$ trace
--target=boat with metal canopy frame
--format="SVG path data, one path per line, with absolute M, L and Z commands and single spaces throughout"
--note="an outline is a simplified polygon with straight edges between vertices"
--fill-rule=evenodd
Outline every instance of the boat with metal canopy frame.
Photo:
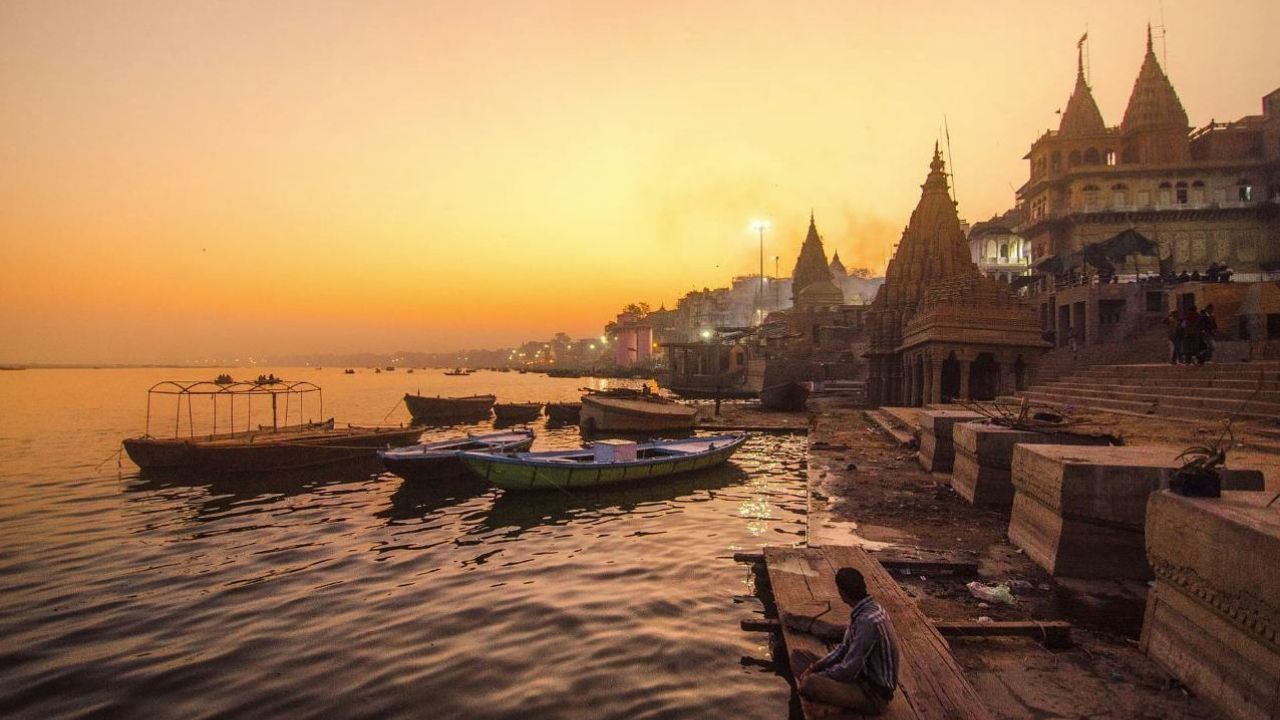
M 146 434 L 122 441 L 131 460 L 143 470 L 162 469 L 238 473 L 253 473 L 318 466 L 375 457 L 378 449 L 414 444 L 421 435 L 421 428 L 337 426 L 332 418 L 306 421 L 307 396 L 314 396 L 318 417 L 324 417 L 322 388 L 308 381 L 283 381 L 273 377 L 261 377 L 256 381 L 226 382 L 192 381 L 162 381 L 148 389 Z M 173 437 L 152 436 L 152 407 L 155 397 L 176 397 Z M 196 433 L 195 398 L 210 398 L 209 410 L 199 410 L 201 419 L 210 422 L 209 433 Z M 254 423 L 253 400 L 271 403 L 271 425 Z M 187 418 L 187 435 L 181 434 L 184 404 Z M 220 424 L 219 411 L 225 405 L 225 423 Z M 237 403 L 242 419 L 237 421 Z M 279 401 L 283 395 L 283 414 Z

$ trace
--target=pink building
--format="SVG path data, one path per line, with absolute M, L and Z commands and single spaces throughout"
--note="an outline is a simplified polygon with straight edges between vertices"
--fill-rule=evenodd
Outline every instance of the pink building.
M 622 313 L 617 316 L 614 341 L 614 363 L 620 366 L 628 366 L 650 360 L 653 355 L 653 329 L 647 320 L 633 313 Z

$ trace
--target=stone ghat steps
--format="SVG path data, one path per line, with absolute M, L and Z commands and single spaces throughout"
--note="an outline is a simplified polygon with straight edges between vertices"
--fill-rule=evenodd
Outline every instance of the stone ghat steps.
M 1083 395 L 1082 391 L 1065 391 L 1067 389 L 1033 388 L 1028 391 L 1018 392 L 1018 396 L 1039 404 L 1054 406 L 1068 405 L 1098 410 L 1109 410 L 1136 415 L 1156 415 L 1189 420 L 1213 420 L 1230 415 L 1257 420 L 1274 420 L 1280 417 L 1280 404 L 1259 404 L 1253 402 L 1239 412 L 1240 401 L 1199 397 L 1140 395 L 1136 393 L 1119 393 L 1103 388 L 1092 395 Z
M 1075 377 L 1038 385 L 1031 389 L 1090 395 L 1101 392 L 1132 393 L 1147 397 L 1185 397 L 1230 400 L 1238 403 L 1252 398 L 1250 405 L 1261 403 L 1280 403 L 1280 385 L 1272 386 L 1277 389 L 1257 389 L 1257 383 L 1249 383 L 1244 386 L 1223 387 L 1164 383 L 1123 383 L 1089 381 L 1088 379 Z
M 1280 362 L 1272 361 L 1198 365 L 1171 365 L 1167 363 L 1134 365 L 1096 365 L 1082 371 L 1068 374 L 1096 378 L 1129 378 L 1147 381 L 1159 378 L 1178 378 L 1182 380 L 1192 377 L 1202 380 L 1250 380 L 1256 382 L 1260 377 L 1269 382 L 1280 382 Z

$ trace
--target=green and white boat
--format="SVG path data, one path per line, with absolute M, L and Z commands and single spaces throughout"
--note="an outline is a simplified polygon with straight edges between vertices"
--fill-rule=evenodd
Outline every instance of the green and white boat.
M 491 485 L 508 490 L 575 489 L 642 481 L 704 469 L 722 464 L 736 452 L 748 438 L 744 433 L 705 437 L 662 440 L 640 443 L 618 440 L 601 440 L 584 450 L 509 453 L 503 454 L 463 452 L 459 456 L 469 469 Z

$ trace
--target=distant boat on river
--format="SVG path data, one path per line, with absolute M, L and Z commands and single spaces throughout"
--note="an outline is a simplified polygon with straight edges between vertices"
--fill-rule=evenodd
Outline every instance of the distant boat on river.
M 743 433 L 697 438 L 660 440 L 644 443 L 610 440 L 598 441 L 591 449 L 579 450 L 498 454 L 466 451 L 459 456 L 475 474 L 490 484 L 506 490 L 575 489 L 649 480 L 712 467 L 724 463 L 740 448 L 747 438 Z
M 449 376 L 466 376 L 472 374 L 472 371 L 462 368 L 458 368 L 450 371 L 446 371 L 442 374 Z

